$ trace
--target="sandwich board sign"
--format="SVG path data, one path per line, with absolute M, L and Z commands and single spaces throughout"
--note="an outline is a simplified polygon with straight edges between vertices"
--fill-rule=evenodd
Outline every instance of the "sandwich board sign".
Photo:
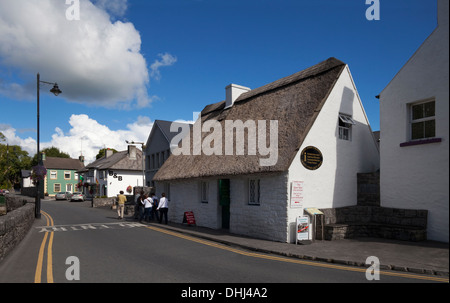
M 297 234 L 296 239 L 296 243 L 299 241 L 309 240 L 311 238 L 309 237 L 310 225 L 309 216 L 298 216 L 296 222 L 296 228 Z
M 195 216 L 194 218 L 194 213 L 191 211 L 187 211 L 189 212 L 185 212 L 183 218 L 183 223 L 187 223 L 189 225 L 196 225 Z

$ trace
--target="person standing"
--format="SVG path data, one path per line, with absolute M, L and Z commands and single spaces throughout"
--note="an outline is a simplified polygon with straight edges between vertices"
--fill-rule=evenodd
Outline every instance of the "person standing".
M 136 197 L 135 201 L 134 212 L 134 219 L 136 219 L 140 218 L 142 214 L 141 211 L 140 200 L 141 202 L 141 197 L 143 197 L 144 193 L 144 191 L 141 191 Z
M 160 212 L 159 223 L 162 223 L 163 215 L 165 219 L 165 224 L 168 224 L 168 200 L 165 196 L 165 193 L 162 193 L 161 198 L 159 201 L 158 209 Z
M 125 196 L 123 191 L 120 191 L 120 194 L 118 196 L 118 205 L 117 209 L 118 215 L 118 219 L 123 219 L 124 213 L 125 204 L 127 200 L 126 196 Z
M 158 197 L 153 193 L 151 196 L 151 198 L 153 202 L 152 212 L 152 216 L 151 217 L 158 221 L 159 221 L 159 217 L 157 209 L 158 207 Z
M 143 199 L 144 207 L 144 211 L 141 217 L 140 218 L 140 223 L 142 223 L 142 220 L 145 219 L 148 223 L 150 220 L 152 208 L 152 199 L 150 198 L 146 195 L 143 196 L 144 200 Z

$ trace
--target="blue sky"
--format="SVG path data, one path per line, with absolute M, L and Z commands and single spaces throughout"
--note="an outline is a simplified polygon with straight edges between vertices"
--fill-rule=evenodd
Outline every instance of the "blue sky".
M 373 130 L 379 130 L 379 101 L 375 98 L 434 29 L 436 25 L 436 1 L 424 0 L 380 0 L 380 21 L 366 20 L 366 10 L 370 7 L 365 0 L 225 0 L 80 0 L 80 20 L 68 21 L 64 14 L 70 6 L 59 0 L 40 0 L 37 4 L 32 0 L 0 0 L 0 131 L 6 135 L 9 144 L 20 144 L 33 155 L 35 151 L 36 127 L 36 73 L 40 72 L 42 81 L 57 82 L 63 94 L 57 97 L 46 93 L 52 86 L 41 85 L 41 147 L 55 146 L 77 157 L 81 151 L 89 157 L 102 146 L 125 150 L 125 139 L 146 140 L 154 120 L 192 120 L 193 112 L 201 111 L 205 105 L 225 99 L 225 86 L 231 83 L 256 88 L 309 67 L 330 57 L 335 57 L 348 64 Z

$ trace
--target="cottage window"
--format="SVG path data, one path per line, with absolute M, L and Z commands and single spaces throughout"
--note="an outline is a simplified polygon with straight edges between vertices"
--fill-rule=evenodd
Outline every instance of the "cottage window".
M 61 184 L 54 184 L 54 192 L 57 192 L 55 193 L 61 192 Z
M 54 180 L 57 179 L 57 171 L 50 171 L 50 179 Z
M 258 179 L 250 179 L 249 182 L 249 205 L 260 205 L 260 180 Z
M 435 100 L 431 101 L 413 104 L 410 107 L 410 113 L 411 117 L 410 121 L 411 136 L 411 140 L 415 140 L 427 138 L 431 138 L 435 137 L 436 133 L 435 128 Z
M 71 172 L 69 171 L 64 171 L 64 179 L 66 180 L 70 180 L 71 178 Z
M 202 181 L 201 184 L 201 202 L 204 203 L 208 203 L 208 192 L 209 194 L 208 182 L 204 181 Z
M 357 124 L 355 122 L 350 116 L 342 114 L 339 114 L 339 120 L 338 118 L 339 126 L 339 139 L 351 141 L 351 133 L 352 125 L 353 125 Z

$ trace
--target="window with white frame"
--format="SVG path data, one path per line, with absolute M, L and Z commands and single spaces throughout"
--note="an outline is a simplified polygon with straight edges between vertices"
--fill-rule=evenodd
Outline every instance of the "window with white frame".
M 258 179 L 250 179 L 249 182 L 249 191 L 248 193 L 249 197 L 248 204 L 251 205 L 260 205 L 260 180 Z
M 338 118 L 339 128 L 339 139 L 351 141 L 352 135 L 352 125 L 356 124 L 354 120 L 353 120 L 351 116 L 343 114 L 339 114 L 339 120 Z
M 69 171 L 64 171 L 64 179 L 66 180 L 70 180 L 71 178 L 71 172 Z
M 204 203 L 208 203 L 208 192 L 209 194 L 208 182 L 204 181 L 201 181 L 200 187 L 201 191 L 200 195 L 201 197 L 201 202 Z
M 57 171 L 50 171 L 50 179 L 54 180 L 57 179 Z
M 432 138 L 436 136 L 435 113 L 435 100 L 423 102 L 410 105 L 410 128 L 411 140 L 415 140 L 428 138 Z
M 54 184 L 54 192 L 61 192 L 61 184 Z

